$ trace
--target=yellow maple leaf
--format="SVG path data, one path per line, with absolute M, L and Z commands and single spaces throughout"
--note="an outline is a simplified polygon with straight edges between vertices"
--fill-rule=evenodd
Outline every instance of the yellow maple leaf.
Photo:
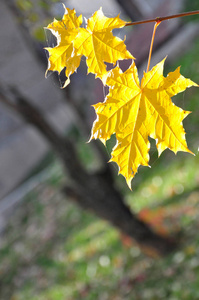
M 87 27 L 85 28 L 80 27 L 82 24 L 82 16 L 77 17 L 75 11 L 65 8 L 65 13 L 61 21 L 54 20 L 54 22 L 48 25 L 47 29 L 49 29 L 57 39 L 57 46 L 53 48 L 49 47 L 45 48 L 49 53 L 49 62 L 47 71 L 57 71 L 60 73 L 66 66 L 66 76 L 68 77 L 76 71 L 79 66 L 82 55 L 86 56 L 86 60 L 89 72 L 96 74 L 96 77 L 100 77 L 104 81 L 107 74 L 105 62 L 114 64 L 121 59 L 132 59 L 134 58 L 129 51 L 127 51 L 123 40 L 112 35 L 112 30 L 116 28 L 121 28 L 125 26 L 126 22 L 122 20 L 118 16 L 114 18 L 109 18 L 105 17 L 101 9 L 94 13 L 94 14 L 87 22 Z M 67 80 L 64 86 L 65 86 L 71 81 Z
M 76 50 L 73 45 L 73 42 L 77 35 L 79 31 L 79 27 L 82 23 L 82 16 L 77 17 L 74 8 L 72 11 L 64 6 L 65 10 L 65 13 L 61 21 L 55 19 L 53 23 L 49 24 L 47 28 L 56 36 L 57 40 L 57 46 L 53 48 L 49 47 L 45 48 L 49 53 L 49 56 L 47 72 L 50 70 L 53 71 L 58 71 L 59 74 L 66 66 L 65 74 L 68 79 L 65 83 L 63 87 L 65 87 L 70 81 L 69 76 L 74 73 L 79 66 L 81 59 L 81 55 L 77 55 Z
M 185 111 L 178 107 L 172 102 L 171 97 L 191 86 L 198 86 L 192 81 L 183 77 L 180 73 L 180 67 L 173 72 L 169 73 L 166 79 L 163 75 L 164 59 L 150 71 L 144 74 L 140 85 L 137 73 L 137 69 L 134 63 L 123 73 L 119 67 L 110 71 L 106 84 L 110 87 L 109 93 L 106 98 L 104 103 L 99 103 L 94 106 L 97 116 L 97 118 L 93 125 L 92 134 L 91 138 L 98 138 L 105 142 L 112 134 L 116 134 L 117 143 L 113 149 L 111 161 L 117 162 L 119 169 L 119 173 L 125 177 L 128 185 L 131 186 L 131 181 L 140 165 L 148 166 L 149 160 L 149 153 L 150 144 L 148 138 L 149 136 L 155 139 L 159 155 L 167 148 L 175 152 L 180 151 L 184 151 L 192 153 L 188 148 L 185 138 L 185 132 L 182 123 L 183 119 L 191 112 Z
M 107 74 L 105 62 L 116 64 L 117 60 L 124 59 L 132 59 L 134 58 L 129 51 L 127 51 L 125 46 L 124 41 L 117 37 L 113 36 L 112 30 L 116 28 L 121 28 L 125 26 L 126 22 L 122 20 L 118 16 L 114 18 L 109 18 L 105 17 L 101 9 L 96 11 L 92 17 L 88 20 L 86 28 L 81 28 L 79 33 L 74 43 L 75 48 L 77 49 L 77 53 L 86 56 L 87 60 L 88 72 L 94 73 L 98 77 L 103 78 L 103 76 Z

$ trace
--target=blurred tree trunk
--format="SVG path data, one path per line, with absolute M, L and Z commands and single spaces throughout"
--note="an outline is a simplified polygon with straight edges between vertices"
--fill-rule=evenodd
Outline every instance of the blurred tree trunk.
M 1 87 L 0 90 L 0 100 L 4 102 L 18 113 L 24 120 L 38 129 L 41 134 L 45 137 L 61 160 L 70 180 L 70 185 L 65 186 L 64 189 L 65 194 L 83 208 L 91 211 L 101 218 L 109 222 L 120 230 L 123 234 L 127 235 L 137 241 L 139 244 L 153 249 L 160 254 L 167 254 L 176 247 L 174 242 L 155 233 L 143 222 L 135 216 L 124 202 L 120 193 L 116 189 L 112 180 L 105 168 L 101 174 L 97 173 L 89 174 L 81 164 L 78 157 L 74 146 L 70 140 L 58 134 L 45 119 L 38 109 L 29 102 L 19 93 L 17 89 L 10 89 L 12 99 L 10 100 L 7 94 Z
M 103 153 L 101 157 L 103 168 L 102 172 L 97 172 L 90 174 L 81 164 L 75 149 L 75 145 L 68 139 L 56 132 L 49 122 L 47 122 L 39 110 L 35 107 L 15 89 L 7 87 L 7 90 L 0 86 L 0 99 L 14 110 L 27 122 L 37 128 L 42 135 L 46 138 L 55 152 L 62 162 L 69 179 L 70 183 L 64 188 L 64 192 L 80 206 L 85 209 L 89 210 L 96 214 L 97 216 L 106 220 L 119 229 L 123 233 L 129 236 L 135 240 L 140 244 L 154 249 L 161 254 L 167 254 L 176 246 L 169 238 L 165 238 L 153 232 L 150 227 L 140 220 L 135 215 L 124 202 L 121 193 L 115 187 L 112 174 L 109 165 L 105 162 L 107 161 Z M 37 59 L 40 57 L 36 44 L 22 23 L 22 30 L 32 50 L 34 49 Z M 87 131 L 88 127 L 84 116 L 77 105 L 70 100 L 71 105 L 75 111 L 83 127 Z M 18 18 L 17 8 L 13 6 L 13 2 L 9 0 L 7 3 L 12 4 L 11 7 L 14 15 Z M 99 146 L 97 146 L 98 152 L 102 153 Z M 128 4 L 129 1 L 123 1 Z

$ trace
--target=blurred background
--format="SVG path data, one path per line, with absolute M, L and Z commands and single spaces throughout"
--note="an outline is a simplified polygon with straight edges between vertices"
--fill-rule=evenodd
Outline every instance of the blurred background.
M 87 72 L 84 57 L 77 73 L 72 76 L 70 85 L 65 89 L 61 89 L 64 78 L 64 74 L 46 74 L 48 53 L 43 48 L 56 46 L 56 40 L 45 27 L 55 19 L 60 19 L 64 12 L 62 2 L 67 7 L 88 18 L 101 7 L 106 17 L 114 17 L 119 14 L 123 20 L 134 21 L 175 14 L 186 11 L 199 10 L 198 0 L 106 0 L 86 1 L 74 0 L 63 1 L 49 0 L 1 0 L 0 5 L 0 188 L 0 299 L 5 300 L 32 299 L 47 300 L 78 299 L 154 299 L 199 299 L 199 240 L 197 232 L 199 225 L 198 217 L 199 193 L 198 147 L 199 109 L 198 92 L 196 88 L 191 88 L 173 99 L 175 104 L 192 112 L 183 123 L 189 148 L 196 156 L 185 153 L 172 154 L 168 149 L 158 158 L 155 142 L 151 140 L 151 168 L 141 168 L 132 183 L 132 191 L 129 190 L 123 177 L 117 175 L 117 166 L 105 163 L 109 160 L 111 149 L 115 144 L 114 136 L 108 143 L 106 148 L 98 142 L 87 143 L 95 116 L 92 105 L 103 100 L 107 91 L 99 80 Z M 165 75 L 181 64 L 181 74 L 199 84 L 199 16 L 164 21 L 157 29 L 151 66 L 155 65 L 166 56 Z M 127 49 L 134 55 L 141 76 L 146 68 L 153 24 L 130 26 L 113 32 L 122 38 L 126 36 Z M 122 69 L 126 69 L 130 62 L 121 62 Z M 174 252 L 169 253 L 169 248 L 176 244 Z M 146 222 L 147 228 L 143 228 L 142 221 Z M 129 220 L 129 226 L 123 225 Z M 143 236 L 139 233 L 142 228 Z

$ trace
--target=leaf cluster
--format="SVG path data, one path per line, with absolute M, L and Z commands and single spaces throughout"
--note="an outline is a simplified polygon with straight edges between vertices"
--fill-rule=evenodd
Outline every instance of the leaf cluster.
M 139 81 L 138 74 L 133 55 L 127 50 L 124 41 L 113 35 L 112 30 L 129 24 L 118 17 L 110 18 L 105 17 L 101 9 L 95 12 L 92 17 L 86 21 L 86 27 L 82 26 L 83 21 L 82 14 L 78 18 L 74 9 L 65 8 L 65 12 L 61 21 L 55 20 L 47 27 L 57 39 L 57 44 L 55 48 L 48 47 L 49 57 L 47 72 L 50 70 L 60 73 L 64 68 L 67 79 L 63 86 L 66 87 L 70 82 L 70 77 L 79 67 L 82 56 L 86 56 L 86 61 L 88 73 L 92 73 L 102 80 L 103 84 L 109 86 L 109 92 L 103 103 L 100 102 L 94 105 L 97 117 L 93 125 L 91 139 L 100 139 L 104 144 L 114 133 L 118 141 L 112 151 L 111 161 L 117 162 L 119 169 L 119 173 L 123 175 L 126 179 L 128 186 L 131 187 L 131 181 L 136 173 L 140 165 L 149 166 L 149 150 L 150 148 L 149 137 L 155 139 L 159 155 L 167 148 L 174 152 L 183 151 L 193 153 L 188 149 L 185 137 L 185 132 L 182 123 L 183 119 L 190 113 L 174 105 L 170 98 L 192 86 L 198 86 L 192 81 L 184 77 L 180 74 L 180 67 L 173 72 L 169 73 L 167 77 L 163 77 L 164 60 L 159 63 L 150 70 L 143 74 L 141 82 Z M 120 68 L 117 62 L 126 59 L 132 59 L 132 64 L 124 73 Z M 116 65 L 108 72 L 105 63 L 109 63 Z

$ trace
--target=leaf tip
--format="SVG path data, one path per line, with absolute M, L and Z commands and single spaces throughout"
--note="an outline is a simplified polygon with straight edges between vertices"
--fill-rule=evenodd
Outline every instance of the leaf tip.
M 63 89 L 70 84 L 70 78 L 68 77 L 65 82 L 63 86 L 60 88 Z
M 128 186 L 131 191 L 132 191 L 132 183 L 131 185 L 133 177 L 129 178 L 131 179 L 126 180 Z
M 68 11 L 64 3 L 62 3 L 62 5 L 64 9 L 64 10 L 68 12 Z

